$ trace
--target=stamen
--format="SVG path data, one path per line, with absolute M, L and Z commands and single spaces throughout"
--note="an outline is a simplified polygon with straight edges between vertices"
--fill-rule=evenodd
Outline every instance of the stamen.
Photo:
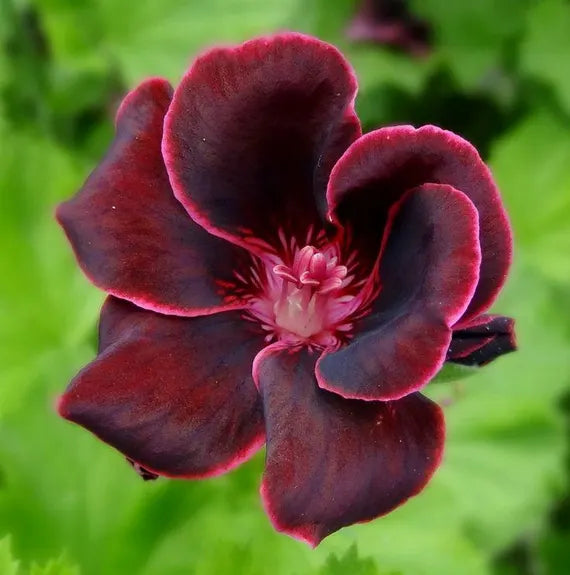
M 289 238 L 281 229 L 278 234 L 282 249 L 271 252 L 271 257 L 264 258 L 262 264 L 252 266 L 250 281 L 261 288 L 259 294 L 252 297 L 248 314 L 260 321 L 269 341 L 280 340 L 288 344 L 300 344 L 325 348 L 335 347 L 350 338 L 355 317 L 365 314 L 366 310 L 361 310 L 361 298 L 356 296 L 366 281 L 358 272 L 358 258 L 356 252 L 346 253 L 336 242 L 328 242 L 326 235 L 322 230 L 316 234 L 312 229 L 307 232 L 306 243 L 301 249 L 294 237 Z

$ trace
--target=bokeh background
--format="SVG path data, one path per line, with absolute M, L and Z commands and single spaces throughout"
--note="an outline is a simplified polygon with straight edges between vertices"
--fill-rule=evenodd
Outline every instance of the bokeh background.
M 0 575 L 536 575 L 570 574 L 569 408 L 570 372 L 570 2 L 563 0 L 415 0 L 408 8 L 429 27 L 430 47 L 423 57 L 377 44 L 352 42 L 345 34 L 358 3 L 347 0 L 0 0 Z M 160 481 L 144 483 L 114 451 L 55 415 L 53 401 L 77 369 L 94 356 L 96 323 L 102 295 L 83 278 L 52 216 L 54 205 L 77 190 L 112 138 L 114 111 L 125 92 L 146 76 L 163 75 L 176 82 L 196 52 L 218 42 L 233 42 L 283 28 L 308 32 L 339 45 L 355 67 L 361 84 L 357 107 L 366 129 L 394 123 L 434 123 L 471 139 L 490 164 L 503 193 L 516 233 L 515 266 L 495 311 L 517 317 L 520 352 L 503 357 L 465 381 L 431 386 L 431 394 L 444 402 L 449 426 L 445 463 L 425 492 L 386 518 L 340 531 L 314 550 L 273 531 L 257 499 L 263 455 L 227 476 L 202 482 Z

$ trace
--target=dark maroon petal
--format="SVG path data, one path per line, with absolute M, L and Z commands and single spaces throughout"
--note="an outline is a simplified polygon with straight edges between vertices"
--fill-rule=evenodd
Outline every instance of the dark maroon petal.
M 412 14 L 406 0 L 363 0 L 357 13 L 351 22 L 347 31 L 348 37 L 354 41 L 375 43 L 399 49 L 417 56 L 425 55 L 429 52 L 430 44 L 430 29 L 427 23 Z
M 352 227 L 356 246 L 360 249 L 363 260 L 374 261 L 381 239 L 383 224 L 387 219 L 390 206 L 409 189 L 425 183 L 448 184 L 465 193 L 475 205 L 479 213 L 482 259 L 479 284 L 465 315 L 466 321 L 478 315 L 492 304 L 505 281 L 512 257 L 512 237 L 509 223 L 497 189 L 490 172 L 472 146 L 457 135 L 433 126 L 425 126 L 417 130 L 409 125 L 381 129 L 363 136 L 350 147 L 333 169 L 327 194 L 331 217 Z
M 427 184 L 409 192 L 390 210 L 377 271 L 380 283 L 380 292 L 367 316 L 355 322 L 353 339 L 344 348 L 323 354 L 317 366 L 317 377 L 322 388 L 338 393 L 344 397 L 372 400 L 388 400 L 397 399 L 418 390 L 428 383 L 443 365 L 452 335 L 452 327 L 465 311 L 477 284 L 480 262 L 479 232 L 477 212 L 471 201 L 462 193 L 450 186 L 435 184 Z
M 443 413 L 438 406 L 418 393 L 394 402 L 367 402 L 344 399 L 319 388 L 314 377 L 315 355 L 306 349 L 290 350 L 272 346 L 260 352 L 254 363 L 254 376 L 263 399 L 267 439 L 266 467 L 261 492 L 266 510 L 277 530 L 287 533 L 314 546 L 326 536 L 347 525 L 370 520 L 390 511 L 423 489 L 440 463 L 445 434 Z
M 255 325 L 242 319 L 239 312 L 233 311 L 197 318 L 183 318 L 161 315 L 141 309 L 125 301 L 109 298 L 103 307 L 100 325 L 100 351 L 98 357 L 78 374 L 60 400 L 59 411 L 62 416 L 83 426 L 149 472 L 168 476 L 201 477 L 219 474 L 236 466 L 249 457 L 264 443 L 262 406 L 252 379 L 251 368 L 254 356 L 263 346 L 263 335 L 255 330 Z
M 336 48 L 313 38 L 292 33 L 256 39 L 234 48 L 216 48 L 197 59 L 176 90 L 165 123 L 163 151 L 174 192 L 193 219 L 213 233 L 254 251 L 260 251 L 259 239 L 274 244 L 279 227 L 304 239 L 310 226 L 319 225 L 318 207 L 324 206 L 329 171 L 343 152 L 360 134 L 360 127 L 352 107 L 357 85 L 352 70 Z
M 224 293 L 222 286 L 233 279 L 232 274 L 239 259 L 247 255 L 245 251 L 209 234 L 191 220 L 172 192 L 161 154 L 162 124 L 173 94 L 170 85 L 163 79 L 152 79 L 143 83 L 125 98 L 117 115 L 116 137 L 107 155 L 75 197 L 59 206 L 57 216 L 71 243 L 81 267 L 94 284 L 111 294 L 130 301 L 142 307 L 163 313 L 192 316 L 238 307 L 241 303 Z
M 447 360 L 467 366 L 481 366 L 489 363 L 501 355 L 517 350 L 516 338 L 514 331 L 514 320 L 508 317 L 496 315 L 481 315 L 470 322 L 462 325 L 459 329 L 454 329 L 451 343 L 447 353 Z

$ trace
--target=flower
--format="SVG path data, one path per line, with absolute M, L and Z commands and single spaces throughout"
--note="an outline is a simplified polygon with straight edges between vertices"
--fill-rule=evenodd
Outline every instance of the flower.
M 124 454 L 142 476 L 209 477 L 236 467 L 267 443 L 266 466 L 260 493 L 275 528 L 314 545 L 341 527 L 383 515 L 422 490 L 440 463 L 444 440 L 444 419 L 440 407 L 419 393 L 444 364 L 452 342 L 451 359 L 475 349 L 454 348 L 472 336 L 488 359 L 498 351 L 488 337 L 480 338 L 477 326 L 496 325 L 484 315 L 505 281 L 511 257 L 511 230 L 490 172 L 468 142 L 438 127 L 395 126 L 362 135 L 354 107 L 357 84 L 351 68 L 334 47 L 301 34 L 288 33 L 254 40 L 233 48 L 215 48 L 197 59 L 174 92 L 165 79 L 148 79 L 126 96 L 117 114 L 116 136 L 107 154 L 75 197 L 59 206 L 57 215 L 88 278 L 109 294 L 100 316 L 98 357 L 77 375 L 57 405 L 61 416 L 81 425 Z
M 409 53 L 414 56 L 423 56 L 429 53 L 431 45 L 430 39 L 432 30 L 426 22 L 412 14 L 406 0 L 363 0 L 356 14 L 350 23 L 347 32 L 348 37 L 354 41 L 363 42 L 370 42 L 380 44 Z

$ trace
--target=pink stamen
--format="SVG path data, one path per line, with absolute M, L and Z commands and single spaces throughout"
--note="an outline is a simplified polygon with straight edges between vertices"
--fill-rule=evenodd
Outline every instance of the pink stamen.
M 307 232 L 306 243 L 301 249 L 295 238 L 290 238 L 281 229 L 278 233 L 281 248 L 270 252 L 251 268 L 250 285 L 259 286 L 259 292 L 252 296 L 248 315 L 261 323 L 262 329 L 267 332 L 266 341 L 279 340 L 292 345 L 304 344 L 324 348 L 335 347 L 350 338 L 354 319 L 366 314 L 359 292 L 366 279 L 359 274 L 357 253 L 345 253 L 338 243 L 328 241 L 325 233 L 321 231 L 316 234 L 312 229 Z

